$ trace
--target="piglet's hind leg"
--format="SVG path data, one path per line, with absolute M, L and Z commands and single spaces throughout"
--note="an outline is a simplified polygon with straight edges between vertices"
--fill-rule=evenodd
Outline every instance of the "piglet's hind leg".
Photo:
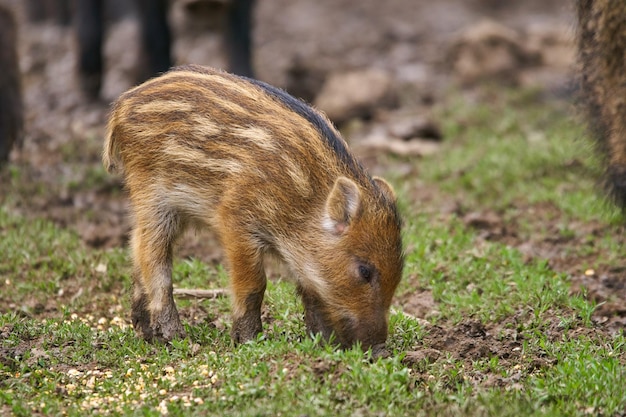
M 178 337 L 184 337 L 185 333 L 175 306 L 173 297 L 172 274 L 172 246 L 181 229 L 180 220 L 174 213 L 163 213 L 156 221 L 152 218 L 142 217 L 140 213 L 136 213 L 137 224 L 132 234 L 132 250 L 134 266 L 134 281 L 132 311 L 133 326 L 138 334 L 147 340 L 169 341 Z

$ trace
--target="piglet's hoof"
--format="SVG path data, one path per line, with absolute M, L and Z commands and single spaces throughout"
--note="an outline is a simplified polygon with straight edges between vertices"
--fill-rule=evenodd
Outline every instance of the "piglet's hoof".
M 164 310 L 150 319 L 149 314 L 145 309 L 138 309 L 134 310 L 132 317 L 133 326 L 137 335 L 150 342 L 157 342 L 166 343 L 178 338 L 186 338 L 186 333 L 175 308 L 172 308 Z
M 164 343 L 170 342 L 175 339 L 181 339 L 186 337 L 186 333 L 183 326 L 179 320 L 162 323 L 157 323 L 155 327 L 153 327 L 153 339 L 159 342 Z
M 231 332 L 231 338 L 235 344 L 239 344 L 244 343 L 248 341 L 253 340 L 262 332 L 262 325 L 260 317 L 248 317 L 244 316 L 243 318 L 234 320 L 233 325 Z
M 387 349 L 384 343 L 376 345 L 375 345 L 371 347 L 372 359 L 375 360 L 381 358 L 383 359 L 391 356 L 391 354 Z

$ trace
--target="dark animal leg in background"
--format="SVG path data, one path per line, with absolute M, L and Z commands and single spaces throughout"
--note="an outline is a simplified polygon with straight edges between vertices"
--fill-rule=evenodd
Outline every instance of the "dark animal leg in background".
M 147 67 L 143 69 L 140 77 L 140 81 L 144 81 L 151 77 L 167 71 L 172 65 L 170 44 L 171 40 L 170 29 L 167 20 L 168 5 L 166 0 L 136 0 L 141 26 L 141 30 L 142 50 L 146 59 Z
M 102 51 L 104 23 L 103 8 L 103 0 L 81 0 L 75 2 L 75 23 L 77 34 L 78 53 L 79 57 L 78 62 L 78 70 L 82 91 L 91 99 L 97 99 L 99 95 L 102 83 L 103 71 L 103 56 Z
M 0 131 L 0 165 L 8 159 L 11 149 L 16 145 L 20 144 L 23 128 L 23 108 L 19 65 L 17 51 L 17 28 L 12 13 L 7 9 L 0 6 Z
M 225 47 L 229 62 L 229 70 L 236 74 L 253 78 L 254 74 L 252 63 L 252 42 L 253 20 L 253 12 L 255 0 L 238 0 L 232 2 L 228 11 L 228 19 L 225 35 L 224 33 Z

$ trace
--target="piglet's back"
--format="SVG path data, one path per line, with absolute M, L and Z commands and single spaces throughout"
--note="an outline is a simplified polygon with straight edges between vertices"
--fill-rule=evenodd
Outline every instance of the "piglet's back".
M 276 187 L 273 198 L 297 199 L 323 199 L 338 176 L 345 175 L 367 187 L 371 182 L 359 164 L 348 151 L 344 141 L 323 115 L 278 89 L 261 82 L 198 66 L 186 66 L 177 68 L 123 94 L 113 106 L 109 122 L 103 161 L 108 170 L 126 167 L 127 182 L 146 181 L 146 185 L 161 181 L 164 188 L 191 187 L 195 184 L 211 188 L 214 195 L 237 189 L 241 191 L 262 187 L 269 192 Z

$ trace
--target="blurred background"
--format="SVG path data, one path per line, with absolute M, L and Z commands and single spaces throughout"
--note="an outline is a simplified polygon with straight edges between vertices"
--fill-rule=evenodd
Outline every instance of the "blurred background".
M 249 33 L 251 66 L 255 77 L 285 89 L 325 110 L 373 172 L 388 170 L 378 166 L 381 152 L 415 159 L 436 151 L 443 138 L 441 122 L 432 112 L 452 90 L 470 99 L 485 100 L 485 87 L 541 90 L 540 97 L 569 98 L 573 91 L 575 15 L 572 2 L 565 0 L 530 0 L 518 3 L 500 0 L 447 0 L 443 1 L 401 0 L 260 0 L 250 5 Z M 103 0 L 102 80 L 95 94 L 86 92 L 78 72 L 79 44 L 93 27 L 80 17 L 78 4 L 84 8 L 91 0 L 76 4 L 66 0 L 0 0 L 0 4 L 12 11 L 17 24 L 17 48 L 23 96 L 24 127 L 22 144 L 11 153 L 14 177 L 19 172 L 19 182 L 4 174 L 1 196 L 21 211 L 45 216 L 64 226 L 76 228 L 85 242 L 95 247 L 122 245 L 128 229 L 125 204 L 119 180 L 110 178 L 100 167 L 101 144 L 108 106 L 119 94 L 145 78 L 145 45 L 141 40 L 140 2 Z M 172 0 L 167 9 L 167 21 L 171 37 L 171 65 L 194 63 L 229 69 L 229 56 L 238 45 L 228 40 L 229 10 L 242 4 L 241 0 Z

